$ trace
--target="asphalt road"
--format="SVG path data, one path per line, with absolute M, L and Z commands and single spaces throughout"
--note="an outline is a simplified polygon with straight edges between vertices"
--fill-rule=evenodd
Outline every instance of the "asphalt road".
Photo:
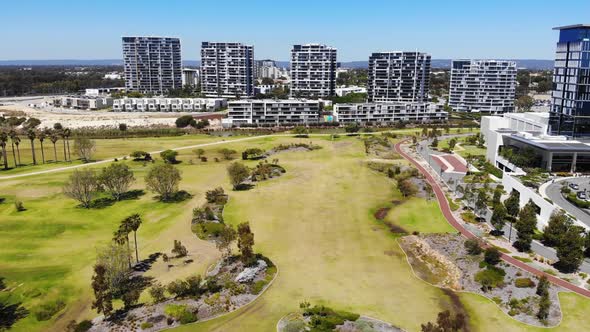
M 567 212 L 572 215 L 578 220 L 590 227 L 590 213 L 586 210 L 581 209 L 577 207 L 565 199 L 560 192 L 563 182 L 555 182 L 547 187 L 546 194 L 554 203 L 562 208 Z M 573 178 L 566 181 L 569 183 L 577 183 L 580 187 L 579 191 L 586 189 L 588 194 L 590 195 L 590 179 L 585 177 L 581 178 Z

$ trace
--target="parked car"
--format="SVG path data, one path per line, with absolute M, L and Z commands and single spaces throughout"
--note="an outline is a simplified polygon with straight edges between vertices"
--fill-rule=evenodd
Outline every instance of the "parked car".
M 584 191 L 581 191 L 577 192 L 577 198 L 583 200 L 587 200 L 587 196 L 585 192 Z
M 579 186 L 578 185 L 574 183 L 570 183 L 569 186 L 571 188 L 574 190 L 579 190 Z

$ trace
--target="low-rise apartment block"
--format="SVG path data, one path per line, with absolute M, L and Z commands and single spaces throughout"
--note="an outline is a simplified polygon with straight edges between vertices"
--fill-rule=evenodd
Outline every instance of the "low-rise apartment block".
M 417 122 L 421 123 L 447 121 L 448 117 L 448 113 L 443 110 L 443 105 L 425 102 L 396 102 L 394 103 L 362 103 L 336 104 L 333 106 L 334 114 L 334 121 L 341 123 L 371 123 L 382 124 L 393 123 L 401 121 L 408 122 Z
M 125 98 L 123 99 L 118 99 L 113 101 L 113 111 L 126 112 L 195 112 L 214 111 L 222 109 L 227 106 L 227 100 L 222 98 Z
M 317 123 L 320 119 L 323 103 L 317 100 L 296 99 L 278 100 L 238 100 L 228 102 L 228 116 L 226 123 L 231 125 L 252 124 L 273 124 L 277 125 Z
M 67 96 L 63 97 L 59 97 L 51 99 L 48 103 L 55 107 L 70 108 L 75 109 L 90 110 L 94 110 L 101 109 L 109 107 L 113 105 L 113 99 L 109 97 L 101 97 L 79 96 Z

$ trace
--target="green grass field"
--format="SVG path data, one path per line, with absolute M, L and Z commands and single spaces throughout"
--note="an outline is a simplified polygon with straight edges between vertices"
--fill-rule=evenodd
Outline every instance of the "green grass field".
M 284 176 L 260 183 L 250 191 L 232 192 L 226 174 L 227 161 L 189 164 L 188 159 L 195 159 L 190 150 L 181 150 L 179 169 L 184 173 L 180 188 L 194 195 L 191 200 L 180 203 L 165 204 L 154 201 L 152 192 L 138 199 L 121 202 L 107 208 L 86 210 L 76 207 L 77 203 L 61 195 L 61 187 L 70 171 L 0 181 L 0 196 L 8 198 L 0 207 L 0 274 L 13 289 L 9 295 L 11 300 L 20 301 L 32 311 L 41 304 L 60 298 L 66 300 L 67 308 L 46 322 L 38 322 L 33 314 L 16 323 L 14 331 L 62 331 L 70 320 L 92 318 L 90 281 L 96 248 L 108 242 L 121 219 L 138 211 L 145 220 L 138 233 L 141 257 L 157 251 L 170 251 L 174 238 L 186 245 L 195 263 L 169 270 L 162 264 L 156 264 L 149 273 L 164 283 L 194 273 L 201 273 L 220 257 L 214 245 L 196 238 L 189 229 L 192 208 L 203 204 L 205 191 L 220 185 L 229 191 L 230 199 L 224 214 L 226 222 L 234 224 L 250 220 L 256 243 L 255 248 L 273 260 L 280 270 L 275 283 L 256 302 L 229 315 L 208 322 L 182 326 L 178 331 L 273 331 L 279 318 L 297 309 L 300 301 L 305 300 L 380 318 L 410 331 L 419 331 L 421 323 L 435 319 L 438 312 L 452 306 L 453 300 L 441 290 L 414 277 L 395 238 L 382 223 L 375 220 L 372 213 L 399 197 L 393 182 L 383 175 L 368 169 L 362 143 L 357 137 L 343 137 L 332 141 L 327 136 L 303 139 L 262 137 L 256 140 L 231 143 L 223 146 L 240 151 L 249 147 L 269 148 L 280 143 L 313 141 L 324 149 L 308 152 L 286 152 L 274 155 L 288 171 Z M 411 231 L 430 232 L 453 232 L 443 217 L 436 202 L 416 198 L 394 207 L 386 219 Z M 499 325 L 505 331 L 521 331 L 530 329 L 501 312 L 491 301 L 476 295 L 459 294 L 459 303 L 469 315 L 472 331 L 496 331 Z M 100 143 L 97 154 L 107 158 L 138 149 L 147 150 L 189 145 L 215 140 L 207 137 L 193 137 L 191 142 L 173 138 L 156 147 L 157 139 L 142 139 L 130 143 L 125 140 Z M 585 312 L 590 308 L 590 300 L 563 293 L 560 297 L 565 311 L 563 325 L 553 330 L 583 330 L 590 322 Z M 144 189 L 143 178 L 147 169 L 141 163 L 129 161 L 138 180 L 134 188 Z M 13 204 L 15 198 L 23 201 L 27 211 L 16 213 Z M 220 146 L 205 147 L 207 156 L 216 156 Z

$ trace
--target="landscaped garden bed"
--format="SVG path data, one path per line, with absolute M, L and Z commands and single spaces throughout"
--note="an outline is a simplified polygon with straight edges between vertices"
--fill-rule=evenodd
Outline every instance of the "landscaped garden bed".
M 463 236 L 450 234 L 430 234 L 428 235 L 413 235 L 404 237 L 399 240 L 400 245 L 406 254 L 415 274 L 420 278 L 434 285 L 456 291 L 466 291 L 476 293 L 491 299 L 506 313 L 516 319 L 525 323 L 540 326 L 555 326 L 561 321 L 561 313 L 557 293 L 564 290 L 545 281 L 542 281 L 532 274 L 500 261 L 499 257 L 500 253 L 493 250 L 487 250 L 485 254 L 474 241 L 468 242 Z M 544 306 L 545 313 L 540 313 L 540 306 Z
M 344 311 L 338 311 L 322 305 L 316 305 L 312 307 L 307 301 L 300 304 L 301 311 L 284 316 L 277 324 L 277 332 L 331 331 L 348 332 L 398 332 L 402 330 L 387 323 L 376 319 Z
M 167 287 L 153 286 L 150 290 L 153 299 L 150 304 L 138 305 L 129 310 L 116 312 L 107 319 L 103 316 L 98 317 L 92 321 L 92 328 L 88 331 L 157 331 L 199 321 L 208 320 L 235 310 L 253 301 L 268 287 L 276 275 L 277 270 L 273 263 L 267 258 L 258 254 L 246 263 L 240 256 L 231 256 L 222 260 L 202 278 L 198 276 L 189 277 L 184 280 L 177 280 L 170 283 Z M 166 297 L 165 291 L 171 295 Z

